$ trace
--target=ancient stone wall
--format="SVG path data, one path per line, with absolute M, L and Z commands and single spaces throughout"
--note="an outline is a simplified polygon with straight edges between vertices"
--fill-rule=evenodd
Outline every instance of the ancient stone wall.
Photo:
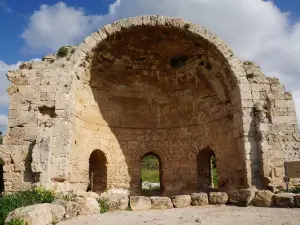
M 141 192 L 140 166 L 143 155 L 153 152 L 161 159 L 162 184 L 166 194 L 176 194 L 194 191 L 198 186 L 198 171 L 197 159 L 198 153 L 209 147 L 216 156 L 220 190 L 237 189 L 252 186 L 263 188 L 270 186 L 283 186 L 283 161 L 299 159 L 299 138 L 294 106 L 291 97 L 275 79 L 265 77 L 254 64 L 240 62 L 223 42 L 202 27 L 183 20 L 158 16 L 143 16 L 122 20 L 104 27 L 87 38 L 77 47 L 69 47 L 69 52 L 65 57 L 47 56 L 40 62 L 22 64 L 19 70 L 9 73 L 8 78 L 14 83 L 8 90 L 10 97 L 9 128 L 0 151 L 0 157 L 4 162 L 5 192 L 16 191 L 38 185 L 64 190 L 87 190 L 91 182 L 90 156 L 96 150 L 101 151 L 106 159 L 105 172 L 107 189 L 125 188 L 130 190 L 133 195 Z

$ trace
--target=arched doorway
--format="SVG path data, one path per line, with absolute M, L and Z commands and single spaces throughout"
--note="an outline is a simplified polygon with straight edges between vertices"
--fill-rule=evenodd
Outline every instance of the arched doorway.
M 205 148 L 198 153 L 197 160 L 197 187 L 198 189 L 203 191 L 204 190 L 217 189 L 218 187 L 218 178 L 217 174 L 216 157 L 214 151 L 209 148 Z
M 4 173 L 3 169 L 4 163 L 0 158 L 0 196 L 1 194 L 4 190 L 4 175 L 3 177 Z
M 89 163 L 89 185 L 88 190 L 98 193 L 100 193 L 104 192 L 107 188 L 107 161 L 105 156 L 103 152 L 99 150 L 94 150 L 90 156 Z
M 141 187 L 143 195 L 157 195 L 161 194 L 163 189 L 162 183 L 162 179 L 161 161 L 159 157 L 156 154 L 152 153 L 148 153 L 142 157 L 141 164 Z

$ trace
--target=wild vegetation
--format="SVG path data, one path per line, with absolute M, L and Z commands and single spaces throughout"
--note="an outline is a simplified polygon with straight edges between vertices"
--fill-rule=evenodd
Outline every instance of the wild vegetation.
M 141 163 L 141 174 L 142 182 L 146 182 L 145 181 L 153 183 L 159 183 L 160 179 L 159 170 L 159 162 L 158 158 L 152 155 L 151 155 L 144 157 L 144 158 Z

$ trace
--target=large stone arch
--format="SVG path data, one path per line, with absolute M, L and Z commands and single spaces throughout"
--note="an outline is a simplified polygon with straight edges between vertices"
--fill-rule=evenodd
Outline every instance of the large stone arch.
M 220 173 L 225 174 L 223 190 L 251 186 L 251 174 L 248 173 L 246 158 L 243 122 L 249 116 L 243 112 L 243 103 L 249 96 L 249 84 L 242 64 L 222 41 L 202 27 L 180 19 L 157 16 L 143 16 L 121 20 L 106 26 L 85 39 L 66 64 L 74 68 L 77 80 L 73 87 L 75 92 L 74 129 L 83 128 L 86 135 L 83 142 L 79 132 L 73 137 L 77 144 L 73 148 L 71 154 L 78 159 L 79 149 L 83 154 L 86 142 L 93 143 L 92 148 L 100 148 L 108 155 L 114 152 L 115 158 L 108 165 L 108 188 L 121 187 L 131 189 L 132 193 L 136 193 L 138 184 L 134 184 L 139 178 L 137 171 L 137 158 L 142 156 L 142 149 L 159 149 L 167 159 L 166 165 L 171 169 L 165 171 L 166 193 L 173 193 L 175 182 L 177 185 L 176 192 L 187 192 L 196 189 L 197 184 L 195 162 L 199 150 L 197 145 L 217 145 L 222 149 Z M 174 176 L 174 170 L 183 172 Z M 114 172 L 109 173 L 110 164 Z

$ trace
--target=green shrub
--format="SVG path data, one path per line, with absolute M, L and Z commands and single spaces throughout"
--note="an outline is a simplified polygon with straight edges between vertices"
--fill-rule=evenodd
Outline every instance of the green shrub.
M 292 189 L 291 189 L 288 191 L 289 193 L 300 194 L 300 187 L 296 187 Z
M 105 213 L 109 211 L 109 206 L 107 202 L 108 201 L 106 201 L 102 199 L 100 200 L 98 200 L 99 205 L 100 209 L 100 213 Z
M 31 205 L 45 203 L 50 203 L 54 201 L 56 197 L 55 196 L 54 192 L 40 188 L 36 188 L 28 191 L 18 192 L 0 197 L 0 225 L 3 225 L 8 214 L 12 211 L 18 208 Z
M 67 47 L 62 47 L 58 50 L 57 55 L 58 57 L 62 58 L 66 56 L 67 56 L 69 51 Z
M 12 220 L 4 224 L 7 225 L 28 225 L 28 223 L 23 220 L 19 219 L 12 219 Z

